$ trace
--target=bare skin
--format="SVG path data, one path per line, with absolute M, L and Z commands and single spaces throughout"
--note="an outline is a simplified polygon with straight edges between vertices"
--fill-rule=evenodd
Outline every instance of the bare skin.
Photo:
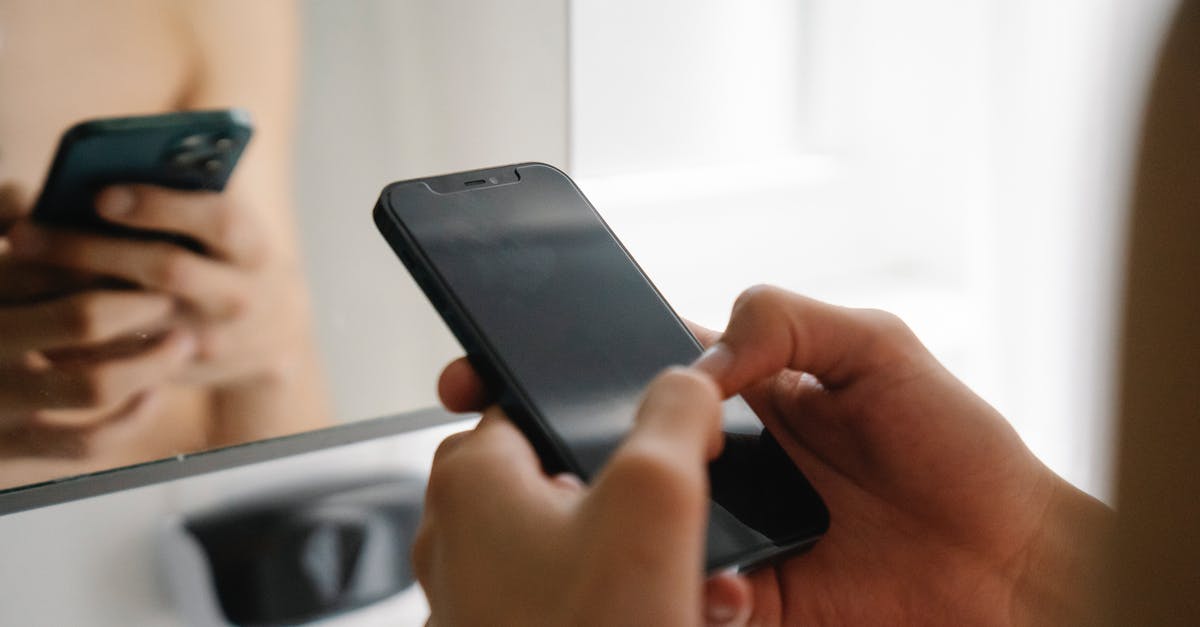
M 544 476 L 528 444 L 497 408 L 489 409 L 477 431 L 448 439 L 434 460 L 424 520 L 413 554 L 417 573 L 429 598 L 433 625 L 698 625 L 1035 625 L 1093 624 L 1097 608 L 1089 594 L 1101 572 L 1101 548 L 1114 515 L 1102 504 L 1077 490 L 1039 463 L 1001 416 L 947 372 L 898 319 L 882 312 L 835 307 L 772 288 L 759 287 L 740 297 L 724 334 L 696 329 L 711 349 L 692 368 L 662 375 L 647 391 L 634 431 L 591 487 Z M 705 461 L 714 454 L 719 398 L 741 392 L 831 508 L 831 528 L 813 550 L 743 576 L 725 575 L 702 581 Z M 465 360 L 448 366 L 438 385 L 444 403 L 452 410 L 479 408 L 489 403 L 482 383 Z
M 310 332 L 308 297 L 301 273 L 290 194 L 290 140 L 296 40 L 296 12 L 290 2 L 115 0 L 111 2 L 12 0 L 0 4 L 0 147 L 0 423 L 0 488 L 318 427 L 328 423 L 327 401 Z M 62 131 L 82 119 L 233 106 L 249 109 L 257 131 L 225 193 L 186 193 L 145 186 L 113 186 L 98 193 L 96 206 L 109 221 L 151 230 L 185 234 L 204 243 L 210 254 L 201 255 L 170 245 L 48 229 L 27 218 Z M 105 287 L 115 278 L 138 287 L 128 290 Z

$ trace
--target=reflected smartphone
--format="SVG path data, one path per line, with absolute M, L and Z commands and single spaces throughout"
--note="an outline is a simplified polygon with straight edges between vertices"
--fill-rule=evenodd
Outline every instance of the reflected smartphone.
M 548 473 L 571 471 L 587 481 L 594 477 L 631 427 L 640 396 L 649 382 L 667 366 L 691 363 L 701 352 L 701 346 L 567 175 L 549 165 L 530 163 L 394 183 L 385 188 L 373 212 L 377 226 L 466 351 L 471 363 L 496 393 L 502 407 L 532 443 Z M 724 403 L 725 450 L 709 467 L 712 500 L 706 546 L 706 565 L 710 572 L 731 567 L 746 568 L 810 546 L 827 530 L 829 515 L 822 500 L 740 396 Z
M 91 120 L 77 124 L 63 134 L 45 183 L 32 212 L 32 217 L 41 223 L 126 237 L 182 240 L 177 236 L 136 230 L 107 222 L 97 215 L 94 208 L 94 196 L 103 187 L 116 183 L 142 183 L 184 190 L 223 190 L 252 133 L 252 127 L 248 113 L 239 109 L 173 112 L 164 114 Z

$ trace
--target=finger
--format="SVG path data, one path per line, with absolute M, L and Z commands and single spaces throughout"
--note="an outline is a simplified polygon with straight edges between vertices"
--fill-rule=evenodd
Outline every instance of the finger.
M 113 411 L 104 412 L 89 422 L 71 424 L 37 421 L 0 434 L 0 455 L 8 457 L 32 457 L 74 459 L 83 459 L 103 453 L 117 443 L 136 436 L 155 413 L 159 404 L 157 394 L 148 391 L 136 395 Z
M 443 369 L 438 381 L 438 396 L 447 410 L 458 413 L 482 411 L 492 400 L 486 386 L 466 357 L 462 357 L 451 362 Z
M 746 625 L 751 617 L 753 606 L 753 592 L 750 582 L 745 578 L 733 572 L 722 572 L 706 580 L 704 590 L 704 609 L 703 616 L 707 627 L 729 627 Z
M 164 337 L 159 343 L 136 355 L 102 362 L 85 367 L 54 369 L 42 374 L 40 384 L 30 391 L 32 398 L 26 400 L 43 404 L 51 400 L 54 406 L 63 408 L 78 407 L 108 407 L 123 402 L 134 394 L 153 388 L 169 380 L 188 363 L 195 353 L 195 339 L 189 332 L 173 331 Z
M 24 259 L 125 280 L 149 289 L 162 291 L 183 299 L 205 315 L 218 318 L 228 317 L 243 309 L 247 298 L 240 273 L 224 264 L 166 242 L 144 242 L 63 230 L 42 228 L 22 220 L 10 233 L 13 254 Z
M 638 411 L 634 428 L 614 453 L 594 483 L 593 499 L 614 524 L 625 529 L 645 528 L 648 537 L 681 536 L 688 542 L 699 538 L 707 501 L 706 462 L 719 454 L 723 439 L 720 429 L 721 402 L 716 384 L 700 372 L 673 367 L 657 377 L 648 388 Z
M 12 357 L 33 350 L 49 350 L 58 348 L 99 345 L 133 333 L 152 328 L 165 322 L 173 312 L 173 302 L 165 295 L 136 291 L 95 290 L 32 305 L 0 307 L 0 328 L 6 339 L 0 347 L 0 357 Z
M 707 348 L 719 340 L 721 332 L 709 329 L 692 321 L 684 319 L 684 322 L 687 327 L 702 345 Z
M 707 350 L 694 365 L 717 380 L 726 394 L 732 394 L 785 369 L 811 373 L 827 388 L 836 389 L 873 374 L 902 374 L 928 362 L 929 354 L 899 319 L 883 312 L 837 307 L 772 287 L 760 286 L 745 291 L 735 303 L 729 325 L 719 341 Z
M 199 242 L 211 254 L 239 265 L 255 265 L 263 259 L 264 252 L 258 229 L 254 225 L 249 212 L 231 202 L 228 195 L 207 191 L 182 191 L 147 185 L 118 185 L 105 188 L 96 196 L 96 208 L 100 215 L 111 222 L 139 229 L 183 235 Z
M 426 496 L 430 508 L 457 511 L 467 505 L 477 512 L 498 498 L 506 499 L 505 508 L 528 501 L 533 492 L 529 489 L 535 486 L 545 486 L 548 480 L 541 471 L 540 463 L 531 446 L 517 428 L 510 423 L 498 407 L 487 408 L 475 429 L 466 435 L 454 437 L 440 447 L 430 471 Z
M 597 565 L 599 577 L 623 578 L 634 567 L 649 585 L 645 595 L 670 599 L 700 613 L 705 528 L 709 501 L 706 462 L 720 447 L 719 423 L 721 406 L 717 386 L 703 374 L 676 367 L 657 377 L 647 390 L 632 431 L 610 459 L 583 502 L 579 520 L 584 521 L 598 552 L 610 552 L 614 557 Z

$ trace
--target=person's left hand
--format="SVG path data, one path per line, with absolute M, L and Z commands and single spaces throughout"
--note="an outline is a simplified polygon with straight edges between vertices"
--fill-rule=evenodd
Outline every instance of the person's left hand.
M 648 388 L 638 412 L 634 429 L 588 488 L 570 476 L 547 477 L 526 438 L 494 407 L 487 410 L 475 431 L 449 437 L 437 451 L 428 484 L 425 514 L 413 548 L 414 569 L 431 605 L 431 626 L 480 625 L 615 625 L 696 626 L 704 622 L 704 545 L 708 503 L 707 462 L 720 452 L 720 391 L 710 379 L 694 370 L 675 368 L 659 376 Z
M 298 263 L 275 247 L 253 208 L 239 205 L 231 194 L 177 191 L 148 185 L 123 185 L 106 188 L 96 197 L 98 214 L 113 223 L 149 231 L 187 236 L 204 247 L 201 254 L 170 242 L 113 237 L 40 226 L 25 217 L 8 232 L 13 256 L 27 261 L 115 279 L 175 298 L 182 313 L 177 324 L 192 331 L 196 339 L 196 360 L 181 376 L 184 383 L 232 385 L 263 375 L 276 375 L 290 368 L 296 338 L 302 337 L 303 296 L 297 288 Z

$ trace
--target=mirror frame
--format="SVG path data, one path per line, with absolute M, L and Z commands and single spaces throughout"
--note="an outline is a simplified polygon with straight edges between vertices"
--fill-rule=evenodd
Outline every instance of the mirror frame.
M 218 471 L 292 456 L 383 437 L 401 434 L 469 419 L 468 415 L 451 413 L 439 408 L 429 408 L 348 423 L 305 432 L 159 459 L 151 461 L 0 490 L 0 517 L 10 514 Z

